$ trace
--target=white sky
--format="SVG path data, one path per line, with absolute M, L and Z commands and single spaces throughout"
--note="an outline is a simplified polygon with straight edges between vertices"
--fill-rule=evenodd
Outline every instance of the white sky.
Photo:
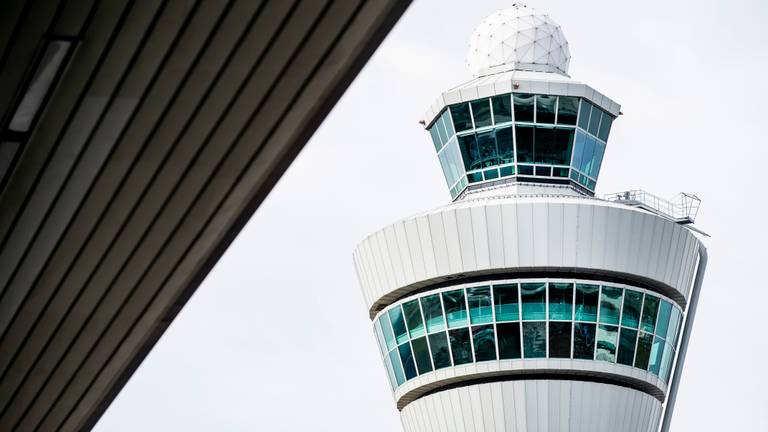
M 386 40 L 97 425 L 96 431 L 177 430 L 192 431 L 229 430 L 397 431 L 401 428 L 353 269 L 351 251 L 367 234 L 403 217 L 447 203 L 450 199 L 430 138 L 416 121 L 440 92 L 470 78 L 463 64 L 470 35 L 483 17 L 513 2 L 416 0 Z M 763 331 L 762 309 L 768 302 L 765 279 L 758 272 L 768 257 L 763 248 L 768 238 L 760 223 L 767 212 L 763 169 L 768 153 L 761 131 L 766 127 L 768 3 L 759 1 L 641 1 L 537 1 L 528 4 L 551 15 L 563 28 L 572 52 L 570 75 L 621 102 L 624 115 L 614 123 L 598 186 L 598 195 L 639 187 L 665 197 L 681 191 L 694 192 L 704 200 L 696 225 L 709 233 L 710 261 L 673 422 L 674 431 L 712 430 L 767 431 L 768 339 Z

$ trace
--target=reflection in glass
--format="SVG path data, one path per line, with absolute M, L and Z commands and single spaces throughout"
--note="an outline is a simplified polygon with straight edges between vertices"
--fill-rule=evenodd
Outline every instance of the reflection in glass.
M 559 96 L 557 122 L 559 124 L 572 125 L 576 125 L 579 98 L 567 96 Z
M 512 126 L 501 128 L 496 130 L 496 142 L 499 160 L 501 164 L 514 162 L 514 147 L 512 135 Z
M 546 292 L 546 283 L 521 283 L 522 316 L 523 320 L 546 320 L 546 306 L 545 302 Z
M 440 137 L 437 132 L 437 124 L 436 122 L 433 126 L 428 129 L 434 144 L 436 150 L 438 151 L 442 148 L 443 144 Z
M 641 321 L 642 329 L 647 332 L 651 333 L 654 331 L 659 304 L 659 298 L 648 295 L 646 295 L 645 298 Z
M 615 362 L 615 358 L 618 332 L 618 327 L 605 325 L 598 325 L 597 340 L 597 346 L 595 359 L 610 362 Z
M 390 325 L 390 321 L 387 313 L 383 313 L 379 319 L 379 323 L 383 333 L 386 342 L 387 350 L 394 348 L 396 344 L 393 332 Z
M 586 359 L 590 360 L 594 359 L 596 324 L 581 323 L 575 323 L 574 330 L 574 359 Z
M 478 168 L 494 166 L 499 164 L 499 160 L 498 158 L 494 131 L 489 131 L 485 132 L 477 133 L 477 140 L 479 159 L 472 162 L 473 169 Z
M 647 370 L 649 361 L 649 357 L 651 352 L 651 348 L 653 340 L 653 335 L 646 333 L 641 332 L 639 336 L 637 345 L 637 349 L 634 366 L 641 369 Z
M 622 294 L 622 289 L 619 288 L 603 286 L 600 305 L 600 323 L 619 324 L 619 317 Z
M 385 354 L 384 359 L 385 366 L 390 384 L 392 391 L 394 391 L 400 383 L 396 379 L 393 367 L 389 355 Z
M 392 324 L 392 327 L 397 343 L 400 344 L 408 340 L 407 332 L 405 324 L 401 310 L 399 306 L 390 309 L 388 313 Z
M 406 379 L 407 380 L 411 379 L 417 376 L 416 368 L 413 356 L 410 345 L 411 344 L 405 343 L 398 347 L 398 349 L 402 363 Z
M 664 342 L 661 338 L 656 337 L 653 342 L 652 348 L 650 353 L 649 366 L 648 370 L 652 373 L 658 376 L 660 371 L 662 358 L 664 347 Z
M 480 362 L 478 361 L 496 360 L 496 353 L 494 332 L 493 325 L 484 325 L 482 326 L 476 326 L 472 327 L 472 334 L 474 346 L 475 357 L 475 361 Z
M 583 284 L 576 284 L 575 303 L 575 320 L 582 321 L 597 322 L 597 312 L 599 292 L 599 285 Z
M 549 322 L 549 358 L 570 358 L 571 354 L 571 322 Z
M 592 104 L 581 98 L 581 105 L 579 114 L 578 125 L 581 129 L 587 130 L 588 128 L 591 110 L 592 110 Z
M 467 289 L 467 296 L 470 312 L 470 320 L 472 324 L 476 324 L 491 323 L 493 320 L 493 313 L 492 309 L 490 287 L 485 286 L 483 287 L 475 287 Z
M 451 366 L 451 361 L 446 332 L 440 332 L 438 333 L 430 334 L 428 337 L 435 369 L 439 369 Z
M 527 125 L 515 125 L 515 134 L 517 149 L 517 158 L 518 162 L 534 162 L 534 127 Z
M 493 285 L 494 295 L 494 301 L 496 317 L 497 322 L 517 320 L 519 319 L 519 304 L 517 284 Z
M 602 116 L 601 121 L 599 128 L 598 135 L 597 133 L 598 138 L 607 142 L 610 131 L 611 125 L 614 118 L 604 112 Z
M 412 340 L 412 345 L 417 366 L 419 374 L 423 374 L 432 371 L 432 362 L 431 364 L 429 349 L 427 343 L 426 337 L 420 337 Z
M 446 130 L 446 136 L 449 138 L 456 133 L 451 122 L 449 114 L 449 110 L 445 110 L 441 116 L 441 120 Z
M 467 325 L 467 313 L 465 304 L 464 293 L 462 289 L 442 293 L 443 302 L 448 323 L 448 328 L 453 328 Z
M 542 123 L 555 124 L 555 108 L 557 97 L 550 95 L 536 95 L 536 123 Z
M 664 343 L 664 350 L 660 372 L 659 377 L 666 382 L 669 382 L 669 377 L 671 373 L 672 363 L 674 356 L 674 351 L 669 343 Z
M 573 284 L 567 283 L 549 283 L 549 318 L 553 320 L 572 320 L 573 298 Z
M 454 365 L 466 364 L 472 362 L 472 351 L 470 343 L 469 328 L 459 328 L 461 329 L 449 330 L 449 335 L 450 345 L 453 357 L 453 361 Z
M 523 325 L 523 336 L 524 358 L 542 358 L 546 357 L 546 322 L 525 322 Z
M 632 366 L 634 361 L 635 348 L 637 337 L 637 331 L 626 328 L 621 328 L 618 353 L 617 358 L 617 363 Z
M 636 329 L 638 328 L 643 297 L 643 293 L 627 289 L 625 292 L 622 314 L 622 319 L 621 321 L 622 325 Z
M 657 323 L 655 331 L 655 334 L 661 337 L 666 338 L 672 306 L 669 302 L 662 300 L 661 299 L 659 309 Z
M 477 128 L 488 126 L 492 125 L 489 99 L 482 99 L 480 100 L 472 101 L 471 105 L 475 126 Z
M 424 335 L 424 327 L 419 306 L 418 300 L 413 300 L 408 302 L 407 302 L 402 305 L 405 316 L 407 327 L 411 338 L 415 338 Z
M 405 379 L 399 355 L 398 354 L 398 350 L 394 349 L 389 354 L 389 358 L 398 386 L 404 383 Z
M 530 94 L 517 93 L 513 93 L 514 108 L 515 122 L 534 122 L 534 96 Z
M 666 339 L 669 343 L 670 342 L 675 348 L 677 344 L 677 340 L 678 330 L 680 326 L 681 320 L 681 312 L 676 307 L 672 309 L 667 332 Z
M 438 293 L 420 298 L 426 323 L 427 331 L 430 333 L 436 331 L 445 329 L 445 324 L 440 299 Z
M 598 131 L 600 119 L 601 118 L 602 110 L 593 105 L 588 129 L 589 133 L 596 136 Z
M 499 359 L 517 359 L 521 358 L 520 328 L 519 323 L 516 322 L 512 323 L 501 323 L 497 324 L 497 332 L 499 351 Z
M 511 112 L 511 99 L 510 95 L 502 95 L 500 96 L 496 96 L 491 99 L 492 103 L 494 121 L 498 126 L 498 124 L 512 121 Z
M 459 132 L 472 129 L 472 120 L 471 122 L 469 107 L 467 103 L 460 103 L 462 104 L 457 104 L 450 107 L 451 116 L 453 120 L 455 131 Z

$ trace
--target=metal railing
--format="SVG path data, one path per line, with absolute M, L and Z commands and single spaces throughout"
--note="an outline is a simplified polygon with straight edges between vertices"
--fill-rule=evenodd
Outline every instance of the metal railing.
M 674 220 L 679 223 L 693 223 L 698 212 L 701 200 L 695 195 L 682 192 L 671 199 L 664 199 L 643 190 L 631 190 L 628 191 L 610 194 L 603 196 L 606 200 L 644 208 L 651 211 L 664 215 Z

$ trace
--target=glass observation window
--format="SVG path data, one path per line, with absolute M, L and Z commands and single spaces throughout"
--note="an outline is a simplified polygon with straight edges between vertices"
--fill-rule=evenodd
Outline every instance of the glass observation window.
M 390 350 L 396 346 L 394 334 L 392 331 L 388 314 L 383 314 L 379 319 L 379 323 L 386 342 L 387 349 Z
M 580 112 L 578 118 L 578 127 L 584 130 L 588 129 L 590 117 L 593 105 L 587 101 L 581 98 Z
M 579 321 L 597 322 L 597 316 L 599 292 L 599 285 L 583 284 L 576 284 L 575 303 L 575 319 Z
M 603 112 L 601 118 L 599 129 L 597 135 L 597 137 L 603 141 L 607 141 L 610 131 L 611 126 L 613 119 L 609 114 Z
M 493 116 L 495 124 L 499 124 L 513 121 L 512 120 L 511 109 L 511 98 L 508 94 L 506 95 L 502 95 L 491 98 L 493 112 Z
M 549 318 L 552 320 L 572 320 L 573 300 L 573 284 L 567 283 L 549 283 Z
M 643 298 L 643 293 L 631 290 L 625 290 L 621 324 L 624 326 L 637 329 L 639 324 Z
M 527 358 L 545 358 L 547 349 L 546 338 L 546 322 L 523 322 L 523 335 L 524 357 Z
M 656 337 L 653 342 L 651 350 L 649 362 L 649 366 L 648 370 L 659 377 L 662 360 L 662 356 L 664 348 L 664 342 L 661 338 Z
M 649 359 L 651 353 L 651 349 L 653 341 L 653 335 L 648 333 L 640 332 L 637 344 L 637 350 L 635 360 L 635 367 L 646 370 L 648 369 Z
M 397 349 L 390 351 L 389 355 L 388 355 L 396 380 L 398 386 L 403 384 L 405 381 L 405 377 L 402 366 L 400 358 L 398 354 L 398 350 Z
M 595 345 L 596 325 L 587 323 L 575 323 L 574 332 L 574 359 L 586 359 L 590 360 L 594 359 Z
M 443 302 L 448 323 L 448 328 L 454 328 L 468 325 L 467 324 L 467 313 L 465 303 L 464 290 L 457 290 L 453 291 L 445 292 L 442 295 Z
M 409 334 L 411 338 L 414 338 L 425 335 L 425 332 L 418 300 L 412 300 L 414 301 L 407 302 L 402 305 Z
M 441 116 L 440 120 L 441 120 L 442 124 L 445 129 L 446 137 L 448 138 L 452 137 L 455 133 L 455 131 L 449 115 L 449 110 L 445 110 Z
M 519 305 L 518 288 L 517 284 L 504 284 L 500 285 L 494 285 L 493 289 L 495 312 L 497 321 L 511 321 L 519 319 Z
M 549 358 L 571 358 L 571 338 L 572 322 L 549 322 Z
M 496 343 L 493 325 L 483 325 L 481 326 L 476 326 L 472 327 L 472 336 L 474 345 L 475 361 L 479 362 L 481 361 L 496 360 Z
M 472 130 L 473 126 L 468 103 L 463 103 L 450 106 L 450 114 L 453 120 L 453 125 L 456 132 L 460 132 L 468 130 Z
M 493 320 L 493 314 L 490 288 L 490 286 L 467 288 L 467 298 L 469 306 L 470 316 L 470 320 L 472 324 L 478 324 L 491 323 Z
M 534 95 L 519 93 L 513 93 L 514 115 L 515 122 L 534 122 Z
M 397 343 L 400 344 L 408 340 L 408 337 L 406 328 L 402 313 L 400 307 L 397 307 L 389 310 L 389 316 Z
M 521 358 L 521 333 L 519 322 L 509 322 L 507 323 L 501 323 L 497 324 L 497 329 L 499 352 L 499 359 L 517 359 Z
M 517 152 L 518 162 L 529 163 L 534 162 L 534 126 L 524 125 L 515 125 L 515 136 L 517 144 Z
M 655 326 L 658 311 L 659 303 L 659 298 L 651 296 L 646 296 L 643 307 L 642 317 L 641 322 L 642 330 L 647 331 L 645 332 L 653 333 Z
M 408 342 L 398 346 L 398 349 L 406 380 L 412 379 L 417 376 L 416 368 L 410 344 Z
M 617 357 L 617 363 L 629 366 L 633 365 L 635 349 L 638 331 L 626 328 L 621 328 L 619 340 L 619 345 Z
M 472 350 L 470 342 L 469 328 L 461 328 L 459 329 L 449 330 L 450 346 L 454 365 L 459 365 L 472 362 Z
M 445 323 L 440 298 L 439 294 L 435 294 L 423 297 L 420 300 L 423 309 L 427 330 L 430 333 L 445 329 Z
M 680 311 L 676 308 L 672 308 L 667 332 L 666 336 L 666 340 L 675 346 L 677 345 L 677 338 L 679 327 L 681 323 L 681 315 Z
M 615 361 L 616 350 L 618 334 L 618 327 L 600 324 L 598 327 L 597 332 L 597 346 L 595 359 L 604 361 L 613 362 Z
M 514 146 L 512 134 L 512 126 L 496 129 L 495 134 L 496 145 L 498 158 L 501 164 L 511 163 L 515 161 L 514 150 Z
M 430 356 L 428 345 L 426 337 L 423 336 L 412 340 L 412 345 L 417 368 L 420 375 L 432 371 L 432 363 Z
M 657 323 L 656 327 L 655 334 L 663 338 L 666 338 L 672 306 L 668 301 L 661 300 L 659 307 Z
M 435 369 L 439 369 L 452 366 L 448 340 L 445 330 L 441 332 L 432 334 L 428 336 L 433 362 Z
M 523 320 L 546 320 L 546 283 L 523 283 L 520 285 L 522 305 L 522 316 Z
M 672 362 L 674 358 L 674 351 L 671 346 L 667 342 L 664 345 L 663 359 L 659 376 L 661 377 L 664 382 L 669 382 L 669 378 L 671 373 Z
M 614 324 L 619 325 L 619 318 L 622 295 L 622 289 L 619 288 L 603 286 L 601 295 L 600 308 L 600 323 Z
M 475 127 L 475 128 L 479 128 L 488 126 L 492 126 L 490 103 L 488 99 L 479 99 L 481 100 L 472 101 L 471 105 Z
M 536 122 L 541 123 L 554 124 L 555 122 L 556 105 L 557 97 L 550 95 L 536 95 Z
M 576 125 L 578 109 L 579 99 L 578 97 L 559 96 L 558 101 L 557 123 L 563 125 Z

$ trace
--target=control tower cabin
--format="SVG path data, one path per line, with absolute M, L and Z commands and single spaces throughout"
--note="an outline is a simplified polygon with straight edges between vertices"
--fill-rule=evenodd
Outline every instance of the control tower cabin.
M 422 119 L 432 141 L 454 202 L 397 222 L 370 235 L 354 250 L 354 262 L 396 404 L 405 431 L 531 431 L 630 432 L 668 430 L 706 261 L 706 250 L 692 225 L 700 202 L 694 195 L 681 194 L 671 202 L 637 190 L 596 198 L 594 193 L 612 127 L 620 112 L 620 104 L 568 75 L 569 47 L 562 30 L 550 17 L 520 4 L 486 17 L 472 36 L 467 65 L 475 78 L 441 94 Z

